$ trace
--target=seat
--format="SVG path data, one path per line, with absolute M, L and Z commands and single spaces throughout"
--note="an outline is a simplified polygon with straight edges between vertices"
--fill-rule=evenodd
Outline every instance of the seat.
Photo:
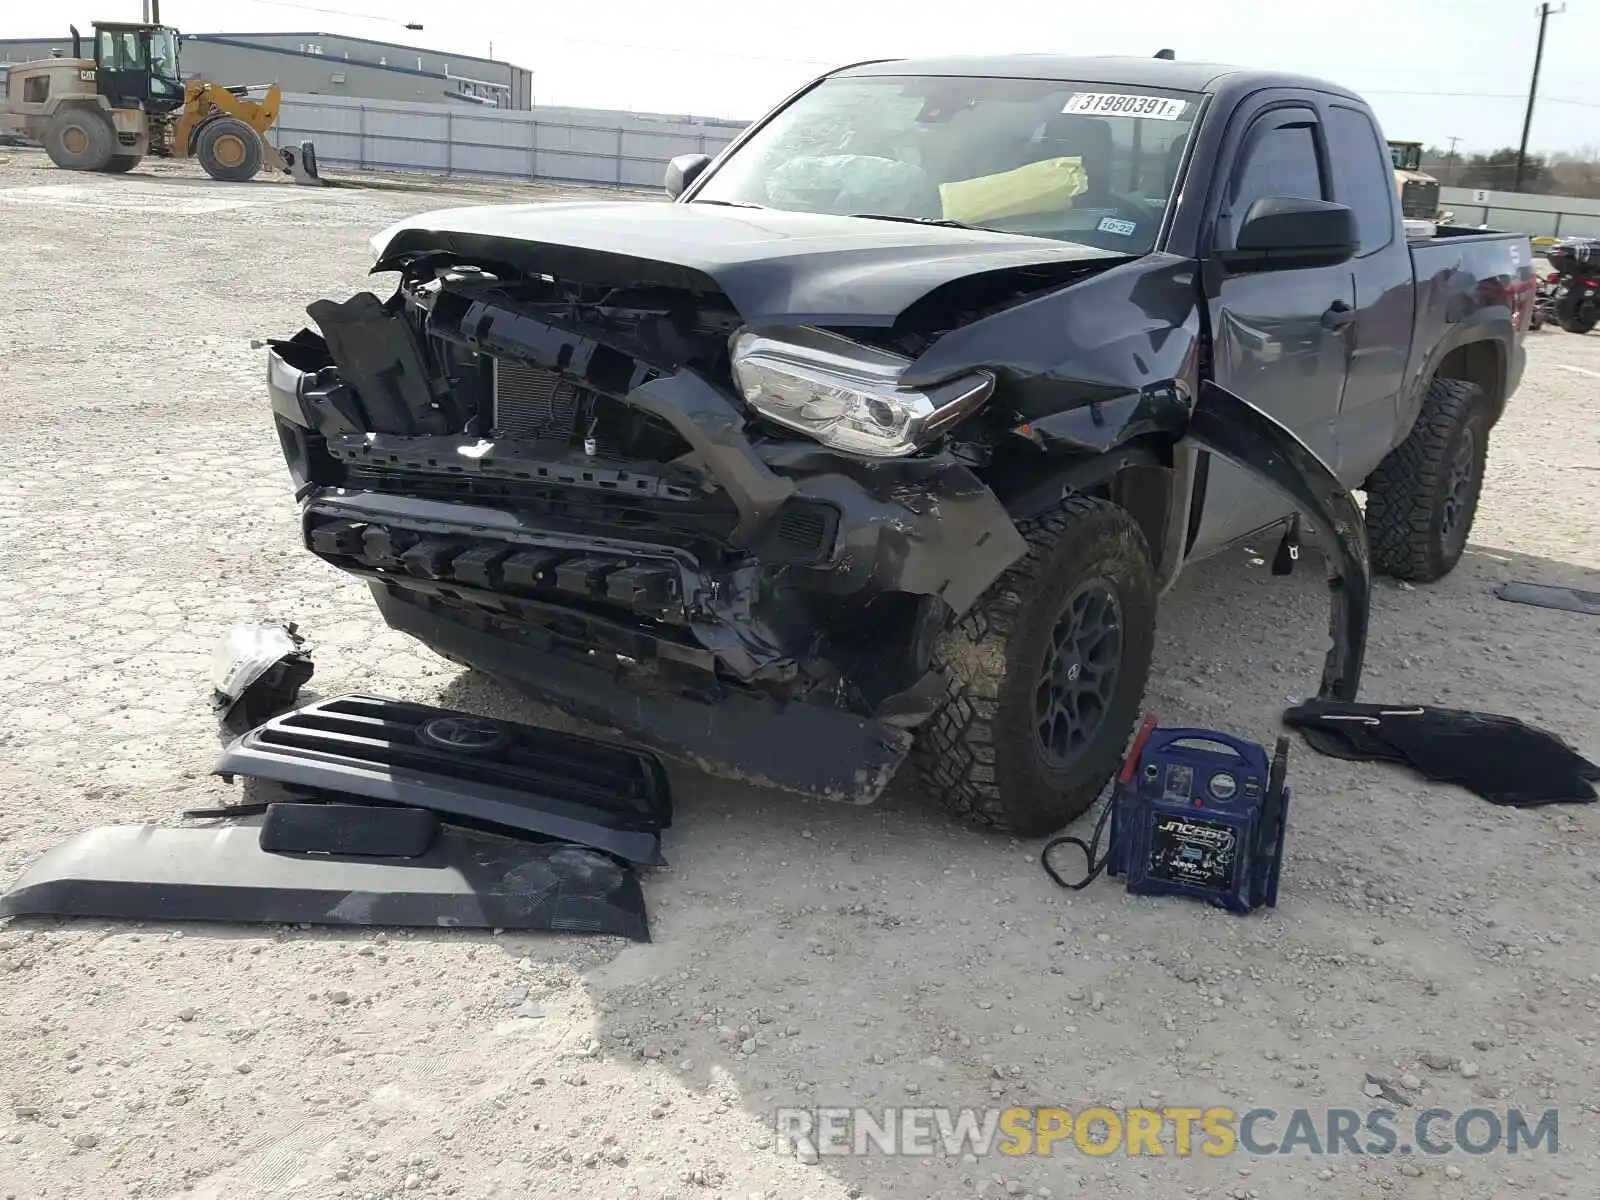
M 1071 114 L 1058 114 L 1047 120 L 1031 162 L 1063 157 L 1076 157 L 1081 160 L 1086 177 L 1087 187 L 1081 198 L 1084 205 L 1092 207 L 1107 206 L 1112 203 L 1113 136 L 1109 124 L 1101 119 Z

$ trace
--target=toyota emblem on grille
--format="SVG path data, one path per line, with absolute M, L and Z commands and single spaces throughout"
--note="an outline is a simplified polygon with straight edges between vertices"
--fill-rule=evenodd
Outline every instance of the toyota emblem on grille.
M 480 718 L 451 716 L 436 718 L 427 722 L 418 731 L 419 739 L 436 747 L 467 753 L 485 753 L 499 748 L 511 740 L 509 731 L 499 723 Z

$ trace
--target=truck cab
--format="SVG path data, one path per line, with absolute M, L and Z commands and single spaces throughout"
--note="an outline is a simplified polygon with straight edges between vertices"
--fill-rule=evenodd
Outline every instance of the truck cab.
M 155 113 L 171 112 L 183 105 L 185 90 L 179 64 L 180 37 L 176 29 L 148 24 L 96 22 L 94 26 L 94 65 L 96 90 L 114 109 L 133 108 Z

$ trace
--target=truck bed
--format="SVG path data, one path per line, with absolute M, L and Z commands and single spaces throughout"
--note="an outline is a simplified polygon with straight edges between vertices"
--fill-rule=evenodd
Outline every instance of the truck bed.
M 1410 240 L 1416 295 L 1409 379 L 1425 384 L 1452 355 L 1510 352 L 1500 366 L 1506 374 L 1499 395 L 1503 398 L 1515 390 L 1526 357 L 1522 342 L 1529 325 L 1536 285 L 1531 242 L 1526 234 L 1443 225 L 1429 238 Z

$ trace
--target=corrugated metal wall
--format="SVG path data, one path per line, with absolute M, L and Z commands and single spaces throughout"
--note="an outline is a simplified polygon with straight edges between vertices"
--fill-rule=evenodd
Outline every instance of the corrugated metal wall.
M 554 180 L 652 188 L 661 186 L 667 161 L 678 154 L 700 152 L 715 156 L 739 132 L 736 125 L 598 110 L 545 108 L 522 112 L 452 105 L 348 99 L 315 95 L 285 94 L 276 132 L 280 145 L 312 140 L 321 163 L 387 171 Z
M 1485 223 L 1494 228 L 1526 233 L 1532 237 L 1600 236 L 1600 200 L 1447 187 L 1440 190 L 1440 206 L 1453 211 L 1457 224 L 1472 225 Z

